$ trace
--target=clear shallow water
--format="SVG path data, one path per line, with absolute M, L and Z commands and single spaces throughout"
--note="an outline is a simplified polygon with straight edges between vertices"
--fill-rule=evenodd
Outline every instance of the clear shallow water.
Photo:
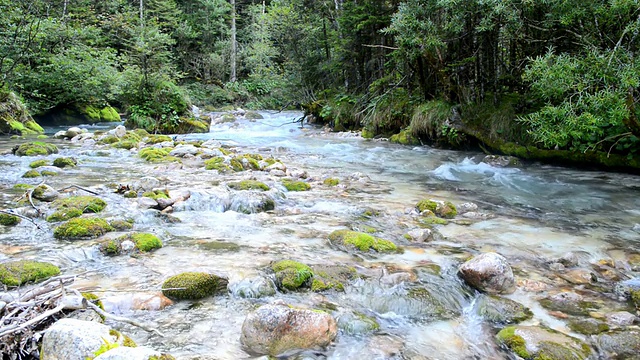
M 139 343 L 150 345 L 184 359 L 229 359 L 252 358 L 239 347 L 240 328 L 247 313 L 258 305 L 278 299 L 303 307 L 331 306 L 366 313 L 380 321 L 380 331 L 367 335 L 340 334 L 335 344 L 324 352 L 305 352 L 306 358 L 353 359 L 480 359 L 505 357 L 492 343 L 493 330 L 473 312 L 475 295 L 464 288 L 454 273 L 457 266 L 468 255 L 483 251 L 496 251 L 508 257 L 520 278 L 553 282 L 540 264 L 571 251 L 584 251 L 593 262 L 603 259 L 623 260 L 628 253 L 640 250 L 640 235 L 631 230 L 640 216 L 640 178 L 629 175 L 575 170 L 529 163 L 519 168 L 496 168 L 481 162 L 481 154 L 438 150 L 425 147 L 409 147 L 362 139 L 354 134 L 337 134 L 291 123 L 300 113 L 263 113 L 266 119 L 213 125 L 209 134 L 178 135 L 179 140 L 216 140 L 240 150 L 279 158 L 290 169 L 306 170 L 313 188 L 310 192 L 288 193 L 278 184 L 278 179 L 259 172 L 220 176 L 203 169 L 201 162 L 185 160 L 182 167 L 169 164 L 148 164 L 127 150 L 87 148 L 57 140 L 63 156 L 76 156 L 81 166 L 45 181 L 57 189 L 73 184 L 94 188 L 108 203 L 105 216 L 134 218 L 136 231 L 149 231 L 161 236 L 165 246 L 149 256 L 105 258 L 97 250 L 97 241 L 62 242 L 52 239 L 50 225 L 42 222 L 42 231 L 25 222 L 12 230 L 0 229 L 0 259 L 20 257 L 44 259 L 55 263 L 71 274 L 92 270 L 76 284 L 101 294 L 112 311 L 154 323 L 168 335 L 161 339 L 134 328 L 124 327 Z M 352 284 L 345 293 L 303 293 L 281 294 L 257 300 L 245 299 L 231 295 L 209 298 L 196 303 L 182 302 L 161 311 L 131 311 L 129 304 L 134 293 L 158 290 L 166 277 L 185 271 L 208 271 L 228 277 L 232 283 L 264 273 L 270 262 L 290 258 L 310 264 L 339 264 L 353 266 L 364 274 L 378 274 Z M 446 199 L 458 204 L 471 200 L 494 218 L 469 225 L 451 224 L 438 228 L 445 238 L 429 244 L 410 244 L 401 236 L 417 226 L 408 210 L 423 198 Z M 172 214 L 182 222 L 167 222 L 155 212 L 137 208 L 135 204 L 112 192 L 110 184 L 131 184 L 143 176 L 155 176 L 170 190 L 190 189 L 192 196 Z M 425 315 L 423 306 L 405 299 L 410 283 L 387 285 L 380 278 L 392 272 L 410 272 L 427 263 L 441 266 L 442 277 L 419 277 L 413 282 L 442 289 L 440 300 L 459 313 L 448 320 Z M 407 247 L 403 254 L 359 258 L 327 246 L 326 237 L 332 230 L 368 226 L 377 229 L 376 236 L 387 238 Z M 235 196 L 220 183 L 254 176 L 270 185 L 277 203 L 274 212 L 247 215 L 228 210 Z M 20 177 L 34 158 L 5 155 L 0 158 L 0 181 L 3 206 L 8 207 L 21 192 L 10 189 L 17 182 L 37 183 L 41 180 L 25 180 Z M 519 290 L 511 297 L 533 308 L 536 317 L 531 321 L 567 331 L 563 322 L 551 317 L 537 303 L 538 295 Z M 342 185 L 332 188 L 321 185 L 324 178 L 338 177 Z M 232 249 L 207 248 L 206 243 L 221 242 L 235 245 Z M 366 208 L 381 212 L 379 216 L 364 220 L 360 215 Z M 0 148 L 9 149 L 16 143 L 1 139 Z

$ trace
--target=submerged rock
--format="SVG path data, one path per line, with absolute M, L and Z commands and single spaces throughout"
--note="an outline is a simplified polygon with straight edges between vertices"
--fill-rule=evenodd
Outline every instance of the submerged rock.
M 273 281 L 264 277 L 258 276 L 256 277 L 243 279 L 237 282 L 230 283 L 228 287 L 231 294 L 236 297 L 249 298 L 260 298 L 275 295 L 276 293 L 276 287 Z
M 293 308 L 286 305 L 263 305 L 255 311 L 249 314 L 242 325 L 241 343 L 249 353 L 276 356 L 292 350 L 301 349 L 313 349 L 326 347 L 337 336 L 337 324 L 335 319 L 327 313 L 320 311 Z
M 476 313 L 491 322 L 507 324 L 518 323 L 533 317 L 533 314 L 529 308 L 515 301 L 509 299 L 496 296 L 482 295 L 478 299 L 476 305 Z
M 540 327 L 528 326 L 509 326 L 498 333 L 496 337 L 497 341 L 521 358 L 528 360 L 538 359 L 553 360 L 582 360 L 586 359 L 592 355 L 592 350 L 587 344 L 578 339 L 570 337 L 556 331 Z
M 512 167 L 519 166 L 522 164 L 518 158 L 512 156 L 492 155 L 488 155 L 481 161 L 492 166 L 499 167 Z
M 369 234 L 347 230 L 338 230 L 331 233 L 328 238 L 333 245 L 346 251 L 357 250 L 364 252 L 374 251 L 379 253 L 390 252 L 398 252 L 398 247 L 393 242 L 373 236 Z
M 509 294 L 515 291 L 515 279 L 511 268 L 506 259 L 499 254 L 490 252 L 479 255 L 461 265 L 458 271 L 459 276 L 464 279 L 467 284 L 481 291 L 491 294 Z
M 561 292 L 539 300 L 540 304 L 546 309 L 553 311 L 559 311 L 570 315 L 585 316 L 591 312 L 598 309 L 599 307 L 596 303 L 585 301 L 582 296 L 572 292 Z
M 249 214 L 263 212 L 273 210 L 275 209 L 275 202 L 271 195 L 267 193 L 250 191 L 241 191 L 233 193 L 231 203 L 229 210 L 235 211 L 240 213 Z
M 228 280 L 213 274 L 198 272 L 186 272 L 171 277 L 164 282 L 162 286 L 162 293 L 170 299 L 181 300 L 195 300 L 207 297 L 226 290 Z
M 580 334 L 587 335 L 592 335 L 601 333 L 609 330 L 609 326 L 605 323 L 596 319 L 592 318 L 576 318 L 568 321 L 568 327 L 573 331 Z
M 636 329 L 629 329 L 625 330 L 618 330 L 600 334 L 592 337 L 594 343 L 602 358 L 611 359 L 640 359 L 640 330 Z
M 347 334 L 354 335 L 360 335 L 374 332 L 380 329 L 380 325 L 376 319 L 356 311 L 349 310 L 341 312 L 337 315 L 338 321 L 338 328 Z

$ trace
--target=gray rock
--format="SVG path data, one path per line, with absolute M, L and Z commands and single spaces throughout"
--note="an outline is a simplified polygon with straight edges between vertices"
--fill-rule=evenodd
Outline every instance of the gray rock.
M 475 257 L 461 265 L 458 270 L 458 274 L 469 285 L 481 291 L 491 294 L 509 294 L 515 291 L 515 279 L 511 267 L 505 258 L 497 253 L 489 252 Z
M 95 322 L 64 318 L 59 320 L 47 329 L 43 338 L 41 354 L 41 360 L 84 360 L 88 357 L 93 357 L 95 352 L 104 344 L 105 340 L 111 342 L 117 341 L 110 333 L 110 329 L 108 326 Z
M 266 169 L 267 171 L 278 170 L 285 172 L 286 171 L 286 167 L 283 163 L 279 162 L 276 162 L 271 165 L 267 166 Z
M 308 177 L 308 173 L 304 170 L 300 169 L 291 169 L 288 171 L 288 175 L 294 178 L 305 179 Z
M 631 299 L 631 291 L 640 291 L 640 278 L 634 278 L 628 280 L 622 281 L 617 283 L 614 288 L 614 293 L 622 300 L 627 300 Z
M 561 292 L 544 298 L 539 301 L 542 306 L 547 309 L 553 311 L 559 311 L 570 315 L 585 316 L 589 314 L 589 313 L 598 309 L 598 305 L 596 303 L 585 301 L 581 295 L 568 291 L 566 292 Z
M 515 301 L 509 299 L 496 296 L 481 295 L 476 302 L 476 313 L 486 319 L 494 323 L 509 324 L 517 323 L 532 318 L 533 314 L 527 307 Z
M 458 215 L 460 215 L 471 212 L 476 212 L 478 209 L 478 205 L 474 204 L 476 203 L 466 202 L 468 203 L 463 203 L 456 206 L 457 211 Z
M 162 354 L 159 352 L 150 348 L 144 347 L 127 347 L 121 346 L 110 350 L 94 358 L 94 360 L 149 360 L 151 356 L 160 357 Z
M 278 177 L 282 177 L 286 176 L 286 173 L 283 171 L 278 169 L 274 169 L 269 171 L 270 175 Z
M 72 127 L 65 131 L 65 137 L 69 138 L 73 138 L 78 135 L 83 133 L 87 132 L 87 130 L 79 128 L 80 127 Z
M 276 293 L 276 287 L 272 280 L 266 278 L 261 276 L 257 276 L 255 277 L 243 279 L 237 282 L 229 283 L 228 288 L 229 292 L 235 297 L 250 298 L 258 298 L 275 295 Z
M 196 147 L 195 146 L 190 144 L 185 144 L 187 145 L 179 145 L 173 150 L 168 154 L 171 156 L 180 157 L 184 157 L 188 155 L 196 155 L 200 150 Z
M 219 149 L 222 145 L 220 141 L 212 139 L 201 144 L 201 148 L 215 149 Z
M 64 139 L 66 136 L 66 131 L 62 130 L 57 132 L 52 136 L 52 138 L 59 139 Z
M 123 125 L 119 125 L 114 129 L 109 131 L 109 133 L 114 135 L 119 138 L 121 138 L 125 136 L 126 134 L 126 129 Z
M 34 189 L 32 194 L 33 198 L 43 201 L 47 202 L 51 202 L 55 200 L 59 197 L 60 193 L 56 190 L 49 186 L 45 184 L 41 184 Z
M 600 334 L 592 337 L 594 343 L 600 354 L 602 359 L 625 359 L 634 360 L 640 359 L 640 330 L 636 329 L 632 329 L 628 330 L 618 330 Z
M 606 314 L 607 323 L 611 325 L 623 327 L 621 326 L 629 326 L 634 324 L 638 319 L 635 315 L 630 313 L 626 311 L 622 311 L 616 312 Z
M 272 210 L 275 208 L 275 202 L 269 195 L 263 192 L 247 191 L 238 191 L 232 195 L 230 210 L 246 214 L 257 213 Z
M 218 149 L 213 149 L 203 148 L 201 147 L 199 152 L 199 156 L 203 159 L 208 159 L 216 157 L 221 157 L 225 155 Z
M 406 234 L 410 240 L 417 242 L 427 242 L 433 239 L 432 238 L 433 233 L 431 229 L 415 229 L 407 232 L 407 234 Z
M 83 142 L 90 139 L 93 139 L 95 135 L 92 133 L 81 133 L 71 138 L 71 142 Z
M 172 199 L 158 198 L 156 201 L 160 210 L 163 210 L 173 205 L 176 202 Z
M 157 208 L 159 204 L 158 203 L 156 200 L 146 197 L 142 197 L 138 199 L 138 203 L 141 208 L 147 208 L 145 209 L 152 208 Z
M 161 184 L 160 180 L 157 179 L 153 177 L 144 177 L 142 178 L 141 178 L 133 184 L 132 188 L 137 191 L 150 191 L 154 189 L 155 188 L 159 188 Z
M 296 349 L 310 349 L 327 347 L 337 335 L 337 324 L 335 319 L 327 313 L 303 309 L 297 309 L 284 305 L 263 305 L 255 311 L 249 314 L 242 325 L 240 341 L 247 351 L 257 354 L 265 354 L 275 356 Z
M 526 354 L 526 359 L 544 359 L 581 360 L 589 358 L 592 354 L 592 350 L 587 344 L 576 338 L 571 337 L 556 331 L 536 326 L 523 326 L 518 325 L 505 328 L 498 333 L 496 337 L 499 343 L 507 348 L 517 355 L 521 357 Z

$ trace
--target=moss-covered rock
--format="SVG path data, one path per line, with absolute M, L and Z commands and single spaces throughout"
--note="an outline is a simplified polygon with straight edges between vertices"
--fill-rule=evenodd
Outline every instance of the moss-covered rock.
M 60 274 L 60 269 L 56 266 L 50 263 L 24 260 L 19 261 L 13 261 L 0 264 L 0 283 L 1 283 L 7 286 L 19 286 L 27 283 L 43 281 L 53 276 Z
M 400 133 L 392 135 L 389 140 L 391 143 L 395 143 L 405 145 L 420 145 L 420 143 L 419 139 L 418 139 L 412 135 L 412 133 L 410 129 L 405 129 L 400 132 Z
M 245 118 L 246 119 L 251 120 L 255 120 L 264 119 L 264 117 L 260 114 L 258 112 L 252 111 L 247 111 L 244 116 Z
M 109 224 L 117 231 L 124 231 L 129 230 L 133 228 L 133 220 L 124 220 L 117 219 L 109 221 Z
M 226 173 L 231 171 L 232 169 L 230 166 L 225 163 L 225 159 L 222 157 L 213 157 L 215 158 L 208 159 L 204 161 L 205 169 L 208 170 L 216 170 L 220 172 L 221 173 Z
M 253 180 L 244 180 L 237 182 L 233 182 L 227 183 L 227 186 L 232 189 L 239 190 L 256 190 L 267 191 L 271 188 L 264 183 L 259 181 Z
M 348 250 L 353 250 L 353 249 L 365 252 L 373 251 L 381 253 L 386 252 L 397 252 L 399 249 L 393 242 L 373 236 L 369 234 L 347 230 L 336 230 L 328 236 L 331 243 L 341 248 Z
M 338 320 L 338 328 L 348 335 L 360 335 L 367 334 L 380 330 L 380 325 L 376 319 L 359 312 L 354 311 L 340 314 L 337 318 Z
M 562 312 L 570 315 L 581 316 L 587 316 L 591 312 L 596 311 L 600 306 L 594 302 L 585 300 L 578 294 L 571 292 L 560 292 L 562 293 L 554 294 L 540 300 L 538 301 L 545 309 Z
M 74 110 L 78 113 L 74 116 L 78 117 L 78 120 L 85 120 L 92 123 L 101 122 L 118 122 L 122 121 L 122 120 L 119 114 L 114 108 L 109 105 L 103 106 L 85 105 L 83 106 L 79 106 Z M 72 114 L 73 110 L 69 113 Z
M 552 330 L 539 327 L 527 326 L 510 326 L 500 331 L 496 337 L 498 343 L 504 346 L 518 356 L 527 360 L 583 360 L 588 358 L 592 353 L 591 348 L 585 343 L 577 339 Z
M 70 240 L 94 238 L 101 236 L 108 232 L 113 231 L 113 228 L 104 219 L 98 218 L 73 218 L 55 228 L 54 233 L 54 237 L 57 239 L 63 239 Z
M 568 321 L 568 325 L 570 329 L 577 333 L 585 335 L 593 335 L 601 333 L 609 330 L 609 326 L 605 323 L 596 319 L 592 318 L 575 318 Z
M 173 141 L 171 137 L 167 135 L 148 135 L 143 137 L 143 141 L 147 144 L 156 144 L 164 142 L 171 142 Z
M 632 328 L 622 329 L 599 334 L 593 337 L 594 342 L 596 346 L 600 351 L 603 359 L 613 359 L 620 360 L 625 359 L 634 360 L 639 358 L 640 352 L 640 330 L 633 327 Z
M 29 164 L 29 167 L 33 169 L 44 166 L 46 166 L 50 165 L 49 161 L 44 159 L 40 159 L 34 161 Z
M 416 205 L 417 210 L 421 213 L 431 214 L 432 213 L 442 218 L 450 219 L 455 217 L 457 214 L 457 210 L 454 204 L 448 201 L 440 202 L 434 201 L 429 199 L 420 200 Z
M 70 167 L 74 167 L 77 165 L 77 161 L 75 158 L 69 157 L 60 157 L 53 160 L 53 166 L 61 168 Z
M 289 191 L 307 191 L 311 189 L 311 187 L 308 183 L 301 181 L 299 181 L 287 180 L 286 179 L 282 181 L 283 186 Z
M 439 204 L 435 201 L 427 199 L 422 199 L 424 200 L 419 201 L 416 205 L 417 210 L 421 213 L 428 210 L 435 214 L 435 211 L 438 205 Z
M 149 198 L 156 200 L 161 199 L 170 199 L 169 192 L 165 189 L 156 189 L 156 190 L 144 192 L 141 196 Z
M 33 185 L 21 183 L 18 183 L 13 186 L 13 189 L 16 190 L 26 191 L 31 189 L 35 186 Z
M 57 209 L 62 211 L 66 209 L 78 209 L 85 213 L 99 213 L 106 207 L 107 203 L 103 200 L 97 197 L 93 196 L 72 196 L 56 200 L 53 204 L 53 207 Z
M 101 252 L 105 255 L 109 256 L 113 256 L 120 255 L 122 252 L 122 246 L 121 241 L 120 241 L 116 239 L 110 239 L 100 244 L 99 248 Z
M 22 220 L 17 216 L 13 215 L 4 213 L 0 213 L 0 225 L 7 226 L 13 226 L 18 224 Z
M 27 156 L 48 155 L 58 153 L 58 149 L 56 145 L 43 142 L 28 142 L 15 147 L 12 150 L 13 154 L 20 156 Z
M 44 132 L 43 128 L 33 120 L 27 108 L 19 97 L 14 92 L 8 92 L 4 90 L 0 90 L 0 133 L 5 134 L 17 134 L 24 135 L 43 134 Z
M 32 178 L 41 177 L 42 175 L 40 172 L 34 169 L 30 170 L 29 170 L 22 175 L 22 178 Z
M 335 178 L 331 177 L 333 178 L 328 178 L 323 181 L 323 184 L 327 186 L 334 187 L 332 186 L 337 186 L 340 182 L 341 181 L 337 178 Z
M 174 148 L 158 148 L 148 147 L 140 150 L 138 154 L 143 160 L 150 162 L 181 162 L 178 158 L 168 155 Z
M 63 208 L 65 209 L 58 210 L 54 212 L 46 218 L 46 222 L 56 222 L 65 221 L 73 218 L 80 217 L 83 213 L 82 209 L 74 208 Z
M 279 288 L 283 290 L 295 290 L 301 287 L 308 285 L 308 281 L 313 277 L 313 273 L 310 267 L 304 264 L 291 260 L 283 260 L 272 264 L 271 269 L 275 272 L 276 282 Z
M 55 171 L 45 170 L 43 170 L 39 173 L 43 176 L 57 176 L 59 173 Z
M 237 172 L 245 170 L 260 170 L 261 168 L 259 161 L 263 159 L 259 154 L 246 154 L 242 155 L 239 155 L 232 158 L 230 162 L 232 169 Z
M 320 292 L 329 290 L 344 291 L 345 289 L 345 283 L 357 277 L 357 273 L 355 268 L 351 267 L 335 265 L 317 265 L 312 267 L 313 277 L 311 285 L 311 290 L 315 292 Z
M 228 280 L 212 274 L 199 272 L 186 272 L 171 277 L 164 282 L 162 286 L 162 291 L 164 295 L 172 299 L 178 300 L 182 299 L 195 300 L 207 297 L 226 290 Z
M 533 317 L 533 313 L 525 306 L 515 301 L 506 298 L 490 295 L 481 295 L 476 304 L 476 310 L 477 314 L 490 321 L 496 323 L 508 324 L 517 323 L 527 320 Z
M 127 234 L 122 236 L 117 239 L 121 242 L 126 240 L 130 240 L 135 244 L 137 249 L 142 252 L 149 252 L 157 249 L 162 247 L 163 245 L 160 239 L 156 236 L 150 233 L 141 233 L 137 232 L 135 233 Z

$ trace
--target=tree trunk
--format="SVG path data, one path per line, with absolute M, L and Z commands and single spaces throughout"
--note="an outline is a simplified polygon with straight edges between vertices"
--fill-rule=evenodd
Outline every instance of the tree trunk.
M 232 5 L 231 30 L 231 52 L 230 57 L 231 67 L 230 82 L 235 82 L 237 79 L 237 74 L 236 57 L 237 53 L 236 32 L 236 11 L 235 0 L 230 0 L 230 4 Z

